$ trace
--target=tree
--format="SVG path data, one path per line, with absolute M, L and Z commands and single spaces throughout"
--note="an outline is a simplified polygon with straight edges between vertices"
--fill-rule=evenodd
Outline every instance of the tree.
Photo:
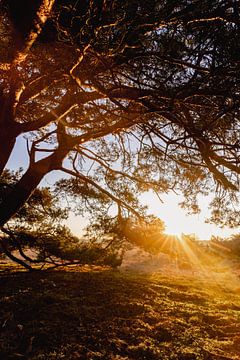
M 228 238 L 212 237 L 211 240 L 210 245 L 210 249 L 221 256 L 228 257 L 228 256 L 232 258 L 234 257 L 238 260 L 239 260 L 240 254 L 240 234 L 234 234 Z
M 46 265 L 51 268 L 64 265 L 73 264 L 97 264 L 113 266 L 117 266 L 121 264 L 121 256 L 122 248 L 120 243 L 116 244 L 116 241 L 112 241 L 106 245 L 103 240 L 99 241 L 88 233 L 80 238 L 73 235 L 69 229 L 64 225 L 62 225 L 62 221 L 68 219 L 69 207 L 63 206 L 61 199 L 57 194 L 50 191 L 50 189 L 45 187 L 36 189 L 25 204 L 5 226 L 1 228 L 2 232 L 2 238 L 0 252 L 8 257 L 13 261 L 21 265 L 30 270 L 37 269 L 32 265 L 38 265 L 38 268 L 42 268 Z M 0 179 L 0 194 L 1 200 L 6 195 L 15 184 L 21 175 L 21 171 L 16 172 L 4 171 Z
M 162 252 L 166 252 L 167 248 L 169 251 L 169 245 L 172 239 L 164 233 L 165 226 L 163 222 L 159 219 L 153 216 L 149 216 L 144 219 L 145 220 L 140 222 L 129 219 L 125 221 L 121 228 L 123 234 L 126 240 L 132 244 L 141 248 L 146 251 L 150 253 L 155 254 Z
M 56 256 L 60 254 L 60 249 L 66 248 L 63 241 L 64 237 L 68 239 L 68 247 L 76 246 L 79 239 L 75 238 L 64 226 L 61 226 L 61 222 L 67 218 L 68 214 L 68 209 L 63 207 L 58 197 L 53 196 L 49 188 L 37 188 L 35 190 L 24 205 L 12 218 L 7 225 L 1 228 L 2 234 L 1 251 L 12 260 L 31 270 L 31 264 L 51 262 L 51 256 Z M 0 198 L 3 202 L 4 199 L 18 181 L 21 176 L 21 170 L 17 172 L 4 171 L 0 179 Z M 24 251 L 28 249 L 34 250 L 35 254 L 33 258 Z M 19 253 L 20 257 L 13 254 L 16 249 Z
M 223 244 L 226 248 L 230 250 L 232 254 L 238 257 L 239 260 L 240 254 L 240 234 L 233 234 L 229 239 L 224 241 Z
M 164 253 L 175 259 L 182 259 L 189 258 L 189 253 L 193 253 L 199 255 L 199 247 L 196 241 L 195 235 L 191 234 L 183 234 L 179 237 L 174 235 L 170 235 L 165 233 L 165 226 L 163 221 L 156 217 L 152 216 L 148 216 L 142 221 L 137 221 L 133 219 L 125 219 L 122 223 L 120 227 L 120 236 L 126 241 L 136 246 L 141 248 L 145 251 L 149 253 L 154 254 Z M 116 234 L 118 233 L 116 230 Z
M 4 169 L 11 153 L 17 137 L 24 134 L 27 139 L 30 166 L 0 204 L 0 226 L 4 225 L 24 205 L 46 174 L 54 170 L 61 171 L 73 178 L 62 183 L 74 196 L 83 194 L 84 203 L 78 204 L 84 209 L 88 204 L 88 193 L 95 194 L 95 204 L 100 198 L 106 212 L 115 203 L 120 216 L 130 212 L 137 217 L 143 211 L 137 199 L 140 192 L 152 189 L 158 193 L 181 189 L 186 199 L 184 206 L 191 207 L 192 211 L 198 212 L 197 195 L 216 191 L 216 199 L 211 203 L 215 212 L 222 206 L 227 210 L 211 219 L 234 226 L 239 224 L 239 210 L 231 205 L 236 201 L 239 184 L 239 34 L 240 29 L 239 12 L 236 2 L 202 1 L 187 2 L 183 1 L 97 1 L 45 0 L 34 2 L 8 1 L 1 1 L 1 38 L 0 49 L 1 61 L 0 70 L 1 74 L 0 155 L 0 170 Z

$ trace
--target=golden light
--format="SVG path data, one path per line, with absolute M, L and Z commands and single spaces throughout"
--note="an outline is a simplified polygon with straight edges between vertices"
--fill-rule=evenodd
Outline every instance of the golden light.
M 141 198 L 142 202 L 147 205 L 149 209 L 149 213 L 153 214 L 159 218 L 164 221 L 166 227 L 165 232 L 169 234 L 181 237 L 181 234 L 196 234 L 196 237 L 202 240 L 210 240 L 212 235 L 217 236 L 223 237 L 227 237 L 234 233 L 233 229 L 225 228 L 223 229 L 213 224 L 206 223 L 205 219 L 209 217 L 210 213 L 208 207 L 210 199 L 202 198 L 199 199 L 199 203 L 201 210 L 202 210 L 200 214 L 192 215 L 187 215 L 185 210 L 184 210 L 177 204 L 183 200 L 182 196 L 171 193 L 162 195 L 161 198 L 164 202 L 160 202 L 156 195 L 150 192 L 144 194 Z

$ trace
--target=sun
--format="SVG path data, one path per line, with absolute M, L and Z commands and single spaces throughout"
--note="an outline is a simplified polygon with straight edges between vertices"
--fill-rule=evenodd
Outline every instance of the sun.
M 172 236 L 176 238 L 177 239 L 181 240 L 182 236 L 183 233 L 177 230 L 178 229 L 173 230 L 175 229 L 170 229 L 170 231 L 168 227 L 166 227 L 165 232 L 167 234 L 170 236 Z

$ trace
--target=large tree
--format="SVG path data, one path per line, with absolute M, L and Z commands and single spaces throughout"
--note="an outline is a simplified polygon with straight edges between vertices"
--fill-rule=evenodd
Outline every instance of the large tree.
M 239 224 L 240 215 L 237 207 L 230 208 L 236 199 L 239 186 L 239 149 L 240 53 L 239 45 L 240 23 L 237 1 L 141 1 L 73 1 L 69 0 L 1 1 L 0 49 L 1 63 L 0 98 L 1 102 L 0 123 L 0 170 L 4 169 L 14 146 L 17 136 L 26 135 L 30 165 L 16 185 L 7 193 L 0 205 L 0 226 L 4 226 L 24 204 L 45 176 L 51 171 L 59 170 L 72 177 L 57 184 L 60 189 L 68 190 L 71 195 L 84 201 L 78 204 L 78 208 L 95 207 L 101 198 L 101 210 L 107 211 L 114 202 L 121 218 L 123 211 L 131 212 L 137 216 L 142 210 L 138 202 L 138 193 L 151 189 L 159 193 L 181 188 L 185 196 L 187 205 L 198 211 L 197 194 L 215 192 L 212 220 L 232 226 Z

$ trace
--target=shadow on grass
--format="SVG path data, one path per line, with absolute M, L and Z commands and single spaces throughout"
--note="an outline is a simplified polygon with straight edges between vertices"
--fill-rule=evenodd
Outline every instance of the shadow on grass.
M 240 305 L 239 296 L 232 296 L 231 299 L 218 294 L 213 297 L 209 289 L 204 290 L 201 284 L 193 281 L 163 277 L 153 277 L 149 275 L 126 274 L 111 270 L 78 270 L 60 271 L 28 273 L 10 273 L 0 277 L 1 316 L 0 359 L 31 359 L 40 360 L 63 359 L 150 359 L 240 359 L 240 327 L 238 320 Z

